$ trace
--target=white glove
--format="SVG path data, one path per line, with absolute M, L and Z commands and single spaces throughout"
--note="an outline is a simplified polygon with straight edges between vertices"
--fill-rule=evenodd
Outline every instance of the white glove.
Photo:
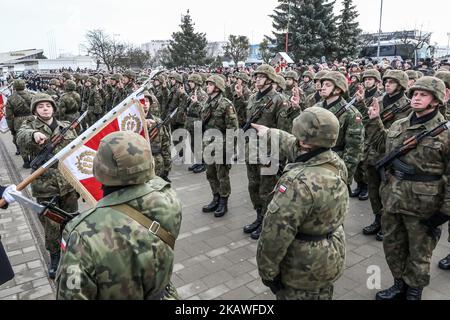
M 11 203 L 15 202 L 15 200 L 12 196 L 12 194 L 19 194 L 21 195 L 22 193 L 16 189 L 16 185 L 9 185 L 5 190 L 2 197 L 5 201 L 10 204 Z

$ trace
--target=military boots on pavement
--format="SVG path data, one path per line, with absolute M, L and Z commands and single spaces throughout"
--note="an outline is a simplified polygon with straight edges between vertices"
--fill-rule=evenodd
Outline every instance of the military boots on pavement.
M 408 287 L 406 294 L 406 300 L 411 300 L 415 301 L 422 300 L 422 296 L 423 288 L 412 288 Z
M 203 207 L 203 212 L 205 213 L 209 213 L 214 212 L 218 209 L 219 205 L 220 195 L 218 194 L 214 194 L 213 197 L 213 199 L 211 203 Z
M 366 235 L 375 235 L 381 231 L 381 215 L 375 215 L 375 219 L 373 223 L 369 226 L 365 227 L 363 230 L 363 234 Z
M 244 233 L 249 234 L 250 234 L 257 230 L 260 225 L 261 225 L 263 220 L 263 216 L 261 210 L 262 209 L 257 209 L 257 219 L 252 223 L 243 227 L 245 228 L 243 229 Z
M 386 290 L 381 291 L 376 294 L 376 300 L 405 300 L 408 287 L 406 283 L 405 283 L 403 279 L 394 279 L 394 285 L 390 288 Z
M 359 183 L 358 182 L 356 190 L 350 191 L 350 197 L 353 198 L 359 198 L 359 200 L 364 201 L 368 200 L 369 196 L 368 191 L 368 185 L 364 183 Z
M 228 204 L 228 197 L 220 197 L 218 206 L 214 214 L 216 218 L 218 218 L 222 217 L 226 214 L 228 210 L 227 206 Z
M 443 270 L 450 270 L 450 253 L 446 258 L 442 259 L 439 263 L 439 268 Z
M 60 259 L 60 252 L 56 253 L 51 253 L 50 256 L 50 264 L 48 274 L 49 274 L 49 278 L 53 280 L 56 278 L 56 275 Z

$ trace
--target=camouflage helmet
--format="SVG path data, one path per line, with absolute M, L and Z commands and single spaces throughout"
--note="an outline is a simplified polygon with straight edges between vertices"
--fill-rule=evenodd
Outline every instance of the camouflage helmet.
M 98 84 L 98 79 L 96 77 L 92 77 L 92 76 L 88 78 L 87 81 L 88 81 L 94 86 Z
M 203 84 L 203 80 L 201 76 L 202 75 L 196 74 L 192 74 L 188 77 L 188 81 L 192 82 L 199 86 L 202 86 Z
M 13 89 L 17 91 L 21 91 L 25 90 L 26 86 L 26 82 L 24 80 L 20 79 L 17 79 L 13 81 Z
M 292 79 L 296 81 L 300 80 L 299 79 L 298 73 L 295 71 L 291 70 L 291 71 L 286 72 L 285 76 L 284 74 L 285 79 Z
M 65 72 L 63 74 L 62 72 L 62 77 L 67 80 L 72 80 L 72 76 L 69 74 L 71 73 Z
M 424 73 L 420 71 L 416 71 L 417 75 L 419 79 L 423 77 L 424 75 Z
M 321 77 L 321 83 L 322 83 L 327 80 L 332 82 L 337 88 L 341 89 L 343 93 L 344 93 L 348 92 L 349 88 L 348 87 L 348 83 L 346 78 L 341 72 L 335 71 L 331 71 Z
M 379 71 L 375 69 L 370 69 L 366 71 L 365 71 L 362 76 L 362 81 L 363 81 L 367 78 L 373 78 L 377 80 L 375 81 L 381 82 L 381 75 Z
M 95 178 L 101 183 L 106 186 L 126 186 L 143 184 L 155 177 L 155 166 L 150 145 L 146 139 L 136 133 L 128 131 L 113 132 L 102 139 L 93 162 L 93 173 Z
M 347 68 L 342 66 L 338 68 L 338 71 L 343 74 L 346 75 L 347 73 Z
M 64 85 L 66 91 L 75 91 L 77 86 L 76 87 L 76 83 L 72 80 L 67 80 Z
M 120 74 L 114 74 L 109 78 L 112 80 L 117 81 L 121 81 L 122 77 L 122 75 Z
M 215 75 L 210 76 L 206 81 L 206 83 L 213 83 L 216 87 L 217 88 L 223 93 L 225 92 L 225 82 L 220 76 L 215 74 Z
M 412 70 L 407 70 L 406 73 L 407 75 L 409 80 L 416 80 L 418 79 L 418 75 L 416 71 Z
M 81 78 L 83 81 L 87 81 L 89 77 L 89 76 L 85 74 L 81 76 Z
M 263 64 L 257 68 L 254 74 L 255 75 L 262 74 L 266 75 L 266 77 L 274 82 L 276 82 L 277 81 L 275 69 L 271 66 L 266 64 Z
M 132 81 L 134 81 L 136 77 L 136 73 L 133 70 L 129 69 L 127 70 L 123 73 L 123 77 L 126 77 Z
M 445 83 L 440 79 L 435 77 L 425 76 L 416 81 L 408 91 L 408 97 L 411 98 L 416 90 L 421 90 L 429 92 L 433 94 L 435 98 L 439 101 L 440 104 L 445 104 L 445 94 L 446 88 Z
M 339 121 L 333 113 L 321 107 L 310 107 L 303 112 L 294 120 L 292 133 L 298 140 L 317 147 L 330 148 L 335 147 L 339 133 Z
M 442 80 L 445 83 L 446 87 L 446 88 L 450 89 L 450 71 L 440 71 L 436 73 L 435 77 Z
M 39 103 L 44 102 L 48 102 L 52 104 L 54 112 L 56 112 L 57 108 L 56 104 L 54 100 L 50 95 L 43 93 L 38 93 L 34 95 L 31 101 L 31 107 L 30 109 L 32 114 L 34 114 L 36 107 Z
M 309 77 L 312 81 L 314 78 L 314 73 L 310 71 L 305 71 L 302 75 L 302 77 Z
M 49 81 L 49 85 L 53 85 L 58 86 L 60 85 L 60 83 L 58 79 L 52 79 Z
M 179 83 L 183 83 L 183 79 L 182 75 L 176 72 L 172 72 L 171 74 L 170 72 L 169 79 L 173 79 L 177 82 Z
M 320 81 L 324 75 L 325 76 L 329 71 L 327 70 L 320 70 L 322 71 L 317 72 L 314 77 L 314 81 Z
M 82 75 L 78 73 L 74 74 L 74 78 L 77 82 L 78 81 L 82 79 Z
M 284 77 L 280 75 L 277 75 L 276 77 L 277 79 L 276 83 L 284 92 L 286 89 L 286 81 Z
M 405 90 L 408 88 L 408 76 L 404 71 L 398 70 L 390 70 L 384 75 L 383 80 L 392 79 L 397 81 L 401 87 Z
M 237 73 L 236 77 L 237 79 L 241 79 L 244 83 L 249 83 L 251 79 L 250 78 L 246 73 L 242 72 L 238 73 Z

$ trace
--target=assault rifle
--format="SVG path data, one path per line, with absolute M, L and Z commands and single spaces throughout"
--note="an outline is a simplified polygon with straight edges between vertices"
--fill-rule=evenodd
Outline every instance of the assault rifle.
M 31 163 L 30 165 L 33 170 L 36 170 L 53 157 L 53 152 L 58 145 L 63 141 L 64 137 L 69 130 L 75 129 L 79 126 L 81 122 L 87 115 L 89 111 L 85 111 L 80 117 L 72 121 L 72 122 L 69 126 L 65 128 L 58 134 L 53 137 L 50 142 L 45 145 L 45 146 Z
M 335 113 L 335 115 L 338 119 L 350 109 L 356 101 L 357 99 L 355 96 L 351 101 L 344 106 Z
M 149 136 L 149 138 L 151 142 L 155 139 L 158 134 L 160 129 L 164 126 L 168 124 L 176 114 L 178 110 L 178 106 L 171 114 L 166 117 L 163 122 L 156 124 L 151 130 Z
M 402 107 L 399 106 L 389 111 L 382 115 L 382 122 L 384 123 L 387 121 L 391 121 L 397 114 L 402 113 L 412 108 L 410 106 L 408 103 L 406 106 Z
M 450 121 L 443 123 L 434 129 L 429 131 L 424 131 L 412 137 L 405 141 L 402 145 L 397 147 L 391 152 L 381 159 L 375 163 L 375 168 L 380 174 L 383 181 L 386 181 L 386 168 L 393 164 L 395 160 L 404 155 L 408 153 L 419 145 L 421 141 L 428 137 L 435 137 L 439 135 L 446 130 L 450 129 Z
M 263 105 L 256 110 L 245 124 L 242 129 L 245 133 L 246 132 L 251 128 L 251 124 L 257 122 L 261 116 L 265 109 L 268 109 L 272 107 L 273 103 L 274 103 L 272 99 L 267 103 L 268 104 Z

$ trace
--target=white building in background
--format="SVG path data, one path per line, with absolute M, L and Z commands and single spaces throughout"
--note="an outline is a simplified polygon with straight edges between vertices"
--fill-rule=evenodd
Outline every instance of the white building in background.
M 149 53 L 153 58 L 157 53 L 157 52 L 168 47 L 171 41 L 167 40 L 152 40 L 151 42 L 145 43 L 141 45 L 141 49 Z M 225 49 L 224 49 L 228 42 L 220 41 L 215 42 L 209 42 L 206 49 L 207 51 L 207 56 L 215 58 L 216 57 L 225 55 Z
M 45 72 L 62 69 L 62 68 L 75 70 L 80 69 L 89 69 L 94 70 L 98 68 L 94 58 L 87 56 L 62 56 L 56 59 L 47 59 L 44 55 L 42 49 L 28 49 L 30 50 L 25 50 L 0 53 L 0 69 L 3 73 L 12 72 L 38 71 Z
M 169 43 L 170 43 L 169 40 L 152 40 L 151 42 L 145 43 L 141 45 L 141 49 L 147 52 L 153 57 L 154 57 L 157 52 L 163 49 L 168 47 Z

